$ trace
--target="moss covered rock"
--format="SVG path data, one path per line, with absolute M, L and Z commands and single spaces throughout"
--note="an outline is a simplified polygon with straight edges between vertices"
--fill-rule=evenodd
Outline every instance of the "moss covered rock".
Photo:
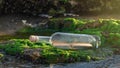
M 71 30 L 75 30 L 77 27 L 77 25 L 79 21 L 77 19 L 73 18 L 66 18 L 64 19 L 60 18 L 62 19 L 59 18 L 57 19 L 51 19 L 48 23 L 48 28 L 53 29 L 64 31 L 68 30 L 66 31 Z
M 95 60 L 95 59 L 91 57 L 93 57 L 92 52 L 93 54 L 94 50 L 91 51 L 87 50 L 68 50 L 56 48 L 50 44 L 42 42 L 30 42 L 29 40 L 25 39 L 15 39 L 15 41 L 14 39 L 12 43 L 3 44 L 5 45 L 3 46 L 1 46 L 0 49 L 1 49 L 7 53 L 5 54 L 13 55 L 11 56 L 21 57 L 22 59 L 30 61 L 34 63 L 58 63 L 73 62 L 88 61 Z M 2 57 L 3 57 L 2 53 L 1 56 Z M 94 57 L 96 57 L 95 55 Z
M 29 61 L 36 61 L 34 62 L 39 61 L 38 59 L 42 57 L 41 55 L 42 49 L 40 48 L 37 49 L 24 49 L 23 54 L 22 53 L 21 58 Z

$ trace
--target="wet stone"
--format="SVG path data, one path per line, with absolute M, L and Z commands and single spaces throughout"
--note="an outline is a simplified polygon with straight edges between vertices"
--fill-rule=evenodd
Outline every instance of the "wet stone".
M 41 54 L 40 54 L 42 50 L 43 49 L 38 48 L 40 49 L 25 49 L 22 57 L 20 57 L 26 60 L 31 61 L 33 61 L 31 62 L 35 61 L 41 57 Z

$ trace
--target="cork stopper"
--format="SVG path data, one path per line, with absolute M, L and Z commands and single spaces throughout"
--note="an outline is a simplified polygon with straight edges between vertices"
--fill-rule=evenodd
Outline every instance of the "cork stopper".
M 31 42 L 35 42 L 39 41 L 39 37 L 34 35 L 30 35 L 29 39 Z

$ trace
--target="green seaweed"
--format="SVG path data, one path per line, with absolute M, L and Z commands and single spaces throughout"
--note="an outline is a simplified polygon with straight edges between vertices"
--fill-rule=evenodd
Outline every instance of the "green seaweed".
M 12 55 L 16 56 L 14 55 L 20 55 L 20 57 L 23 53 L 25 49 L 36 49 L 40 48 L 44 50 L 40 51 L 41 57 L 45 59 L 43 60 L 48 63 L 52 63 L 65 62 L 75 62 L 86 61 L 97 60 L 92 57 L 96 57 L 91 55 L 95 52 L 94 51 L 95 50 L 91 49 L 93 51 L 86 50 L 71 50 L 67 49 L 69 50 L 57 48 L 48 43 L 42 42 L 32 42 L 27 39 L 12 39 L 14 40 L 10 40 L 12 41 L 8 43 L 2 45 L 1 43 L 0 48 L 1 49 L 3 49 L 6 53 L 7 54 Z

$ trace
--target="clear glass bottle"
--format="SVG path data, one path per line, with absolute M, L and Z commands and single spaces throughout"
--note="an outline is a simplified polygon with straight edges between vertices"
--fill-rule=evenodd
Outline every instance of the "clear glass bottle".
M 51 36 L 49 41 L 55 46 L 64 46 L 72 48 L 77 47 L 93 47 L 98 48 L 98 47 L 101 43 L 100 37 L 96 35 L 81 34 L 67 33 L 57 32 L 53 34 L 51 35 L 53 36 Z
M 57 33 L 54 33 L 50 36 L 38 36 L 32 35 L 28 38 L 33 42 L 38 42 L 36 41 L 46 42 L 50 43 L 54 46 L 62 48 L 72 48 L 87 47 L 93 47 L 98 48 L 99 46 L 100 44 L 101 46 L 101 40 L 99 36 L 95 35 L 81 34 L 67 33 L 59 32 L 55 32 Z

